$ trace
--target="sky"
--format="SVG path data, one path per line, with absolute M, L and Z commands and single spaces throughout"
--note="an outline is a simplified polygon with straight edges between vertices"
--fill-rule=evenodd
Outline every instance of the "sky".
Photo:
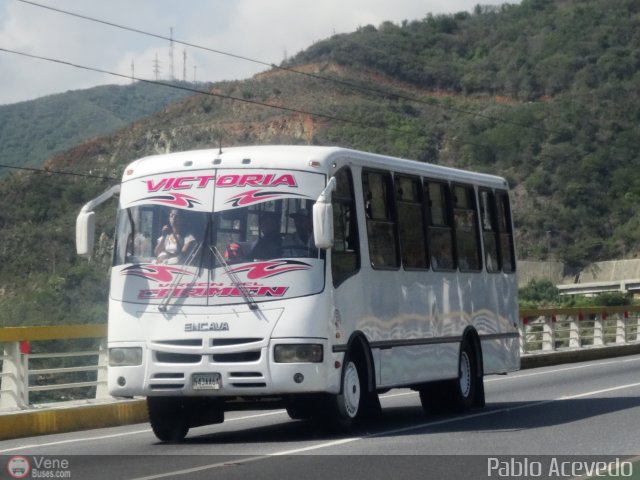
M 269 64 L 277 64 L 312 45 L 335 34 L 352 32 L 366 25 L 378 26 L 386 20 L 399 24 L 404 20 L 421 20 L 430 13 L 434 15 L 472 11 L 476 4 L 493 5 L 520 1 L 482 0 L 129 0 L 30 0 L 28 1 L 176 40 L 171 48 L 168 40 L 121 29 L 58 12 L 18 0 L 0 0 L 0 48 L 53 59 L 116 73 L 125 77 L 92 72 L 72 66 L 31 58 L 0 50 L 0 104 L 10 104 L 51 94 L 92 87 L 97 85 L 130 83 L 132 73 L 137 78 L 167 80 L 171 78 L 197 82 L 245 79 L 269 68 L 264 65 L 180 44 L 179 41 L 256 60 Z

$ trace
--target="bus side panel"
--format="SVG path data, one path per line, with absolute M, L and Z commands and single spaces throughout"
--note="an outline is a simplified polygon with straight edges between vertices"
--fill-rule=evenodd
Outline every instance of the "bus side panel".
M 446 372 L 451 369 L 441 354 L 443 346 L 435 345 L 425 345 L 401 347 L 380 350 L 380 387 L 388 387 L 406 385 L 450 377 Z
M 457 339 L 466 324 L 460 313 L 457 288 L 451 288 L 451 281 L 442 274 L 434 275 L 430 272 L 376 271 L 369 266 L 363 266 L 359 274 L 338 288 L 334 294 L 337 308 L 349 333 L 357 330 L 363 332 L 374 347 L 377 386 L 382 387 L 397 386 L 456 377 L 459 343 Z M 406 341 L 425 342 L 421 345 L 401 345 Z M 353 298 L 362 299 L 354 303 Z
M 374 270 L 365 264 L 359 273 L 337 289 L 333 295 L 346 332 L 362 331 L 373 346 L 377 386 L 381 388 L 406 385 L 457 377 L 460 342 L 466 328 L 472 326 L 480 335 L 485 374 L 512 371 L 518 369 L 518 351 L 515 338 L 507 338 L 508 333 L 514 333 L 513 316 L 515 311 L 515 299 L 509 288 L 515 288 L 513 275 L 477 273 L 448 273 L 428 271 L 415 272 Z M 425 344 L 417 345 L 402 345 L 413 341 Z M 354 297 L 362 300 L 354 303 Z M 491 340 L 482 339 L 488 335 Z
M 477 313 L 474 323 L 481 339 L 484 373 L 488 374 L 501 373 L 518 370 L 520 366 L 519 351 L 519 340 L 517 335 L 517 317 L 518 313 L 517 300 L 517 286 L 515 274 L 500 274 L 484 274 L 485 281 L 483 285 L 479 285 L 480 291 L 485 293 L 488 302 L 493 306 L 492 313 L 488 319 Z M 484 335 L 503 334 L 497 338 L 483 339 Z

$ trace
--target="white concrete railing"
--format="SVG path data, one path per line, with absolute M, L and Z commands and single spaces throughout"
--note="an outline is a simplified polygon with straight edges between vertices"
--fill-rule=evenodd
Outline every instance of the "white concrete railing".
M 0 379 L 0 413 L 31 408 L 37 403 L 33 398 L 38 392 L 55 391 L 58 402 L 64 400 L 62 392 L 84 390 L 85 398 L 109 398 L 106 383 L 107 368 L 106 325 L 69 325 L 52 327 L 12 327 L 0 328 L 0 344 L 4 346 Z M 640 344 L 640 306 L 594 307 L 586 308 L 521 310 L 520 315 L 520 354 L 527 356 L 533 356 L 555 352 L 581 351 L 590 348 Z M 69 351 L 70 342 L 65 342 L 65 351 L 55 351 L 55 340 L 67 340 L 94 339 L 98 349 L 86 350 L 83 346 L 73 351 Z M 81 372 L 95 372 L 92 380 L 74 381 L 64 381 L 65 376 Z M 54 366 L 55 359 L 76 359 L 75 365 Z
M 522 355 L 577 350 L 598 347 L 618 346 L 634 344 L 640 344 L 640 306 L 618 306 L 614 307 L 595 307 L 521 310 L 520 315 L 520 347 Z
M 70 397 L 63 392 L 80 392 L 78 396 L 87 398 L 90 389 L 92 398 L 108 398 L 106 382 L 107 357 L 106 346 L 106 325 L 69 325 L 52 327 L 9 327 L 0 329 L 0 342 L 3 346 L 2 365 L 0 376 L 0 414 L 4 411 L 25 409 L 33 406 L 33 397 L 39 392 L 56 392 L 53 401 L 61 401 Z M 96 349 L 87 350 L 82 339 L 94 339 L 93 343 L 97 345 Z M 82 372 L 88 372 L 89 380 L 67 379 L 76 376 Z M 65 351 L 61 351 L 56 340 L 65 340 Z

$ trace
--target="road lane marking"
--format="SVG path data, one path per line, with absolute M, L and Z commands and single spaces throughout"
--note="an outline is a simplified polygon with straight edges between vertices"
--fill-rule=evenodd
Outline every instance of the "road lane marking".
M 141 477 L 137 477 L 130 480 L 155 480 L 180 475 L 185 475 L 223 467 L 227 468 L 229 466 L 246 464 L 261 460 L 264 460 L 279 456 L 292 455 L 329 447 L 350 443 L 360 440 L 366 437 L 352 437 L 344 439 L 336 440 L 316 445 L 278 452 L 245 458 L 238 460 L 231 460 L 204 465 L 187 469 L 179 470 Z
M 205 465 L 184 470 L 178 470 L 171 472 L 165 472 L 160 474 L 136 478 L 131 480 L 156 480 L 173 476 L 199 472 L 232 465 L 248 463 L 271 458 L 275 456 L 290 455 L 346 444 L 369 438 L 399 434 L 435 426 L 502 413 L 515 411 L 540 406 L 547 404 L 595 395 L 629 388 L 640 387 L 640 382 L 603 389 L 578 394 L 558 397 L 553 399 L 544 400 L 516 406 L 487 411 L 445 419 L 427 422 L 417 425 L 383 431 L 358 437 L 354 437 L 322 443 L 316 445 L 262 455 L 236 461 L 228 461 Z
M 614 391 L 630 388 L 636 387 L 640 386 L 640 382 L 636 383 L 629 384 L 613 387 L 608 388 L 580 394 L 576 394 L 567 396 L 562 396 L 556 400 L 564 400 L 582 398 L 587 396 L 591 396 L 596 395 L 602 393 L 608 393 Z
M 3 453 L 34 448 L 62 445 L 67 444 L 81 442 L 101 440 L 145 433 L 151 432 L 151 429 L 147 429 L 143 430 L 140 430 L 115 434 L 92 437 L 84 438 L 77 438 L 52 442 L 37 444 L 26 445 L 0 450 L 0 454 Z
M 80 442 L 104 440 L 132 435 L 152 433 L 152 429 L 148 428 L 146 429 L 107 435 L 83 438 L 76 438 L 38 444 L 25 445 L 6 449 L 1 449 L 0 454 L 10 452 L 28 449 L 45 447 L 62 445 Z M 249 420 L 262 417 L 285 414 L 287 410 L 279 410 L 270 412 L 251 415 L 247 415 L 240 417 L 225 419 L 225 423 L 229 422 L 245 420 Z
M 485 378 L 485 382 L 492 382 L 510 380 L 555 373 L 560 373 L 573 370 L 610 365 L 617 363 L 621 363 L 636 362 L 640 361 L 640 357 L 635 357 L 619 360 L 609 360 L 601 362 L 577 365 L 538 372 L 520 373 L 514 375 L 499 377 Z M 80 442 L 105 440 L 132 435 L 152 433 L 150 428 L 142 430 L 85 438 L 71 439 L 45 443 L 20 446 L 0 450 L 0 454 L 28 449 L 62 445 Z M 588 392 L 577 396 L 560 397 L 556 399 L 547 400 L 505 409 L 504 411 L 529 407 L 566 399 L 578 398 L 625 388 L 629 388 L 629 386 L 623 386 L 592 392 Z M 250 420 L 262 417 L 285 414 L 286 410 L 278 410 L 269 412 L 225 419 L 225 423 L 229 422 Z M 418 395 L 413 391 L 381 395 L 380 400 L 411 395 Z M 492 414 L 500 411 L 487 411 L 475 415 L 463 418 L 473 418 L 477 415 Z M 445 421 L 456 421 L 463 417 L 457 417 L 453 419 L 442 420 Z M 630 386 L 636 386 L 639 384 L 630 384 Z M 414 426 L 414 428 L 418 428 L 422 426 Z
M 520 370 L 511 375 L 498 377 L 485 378 L 485 382 L 492 382 L 525 378 L 556 373 L 561 373 L 574 370 L 612 365 L 617 363 L 640 362 L 640 356 L 629 359 L 619 360 L 610 360 L 599 362 L 583 364 L 534 372 L 529 372 L 525 370 Z

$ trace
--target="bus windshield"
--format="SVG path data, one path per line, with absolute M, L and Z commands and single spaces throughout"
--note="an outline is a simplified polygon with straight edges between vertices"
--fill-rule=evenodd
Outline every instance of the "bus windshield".
M 323 253 L 314 247 L 311 213 L 312 201 L 304 199 L 281 199 L 215 213 L 197 212 L 154 204 L 139 205 L 120 210 L 118 215 L 114 266 L 129 264 L 150 263 L 174 265 L 188 265 L 203 268 L 217 268 L 222 263 L 233 264 L 285 258 L 321 258 Z

